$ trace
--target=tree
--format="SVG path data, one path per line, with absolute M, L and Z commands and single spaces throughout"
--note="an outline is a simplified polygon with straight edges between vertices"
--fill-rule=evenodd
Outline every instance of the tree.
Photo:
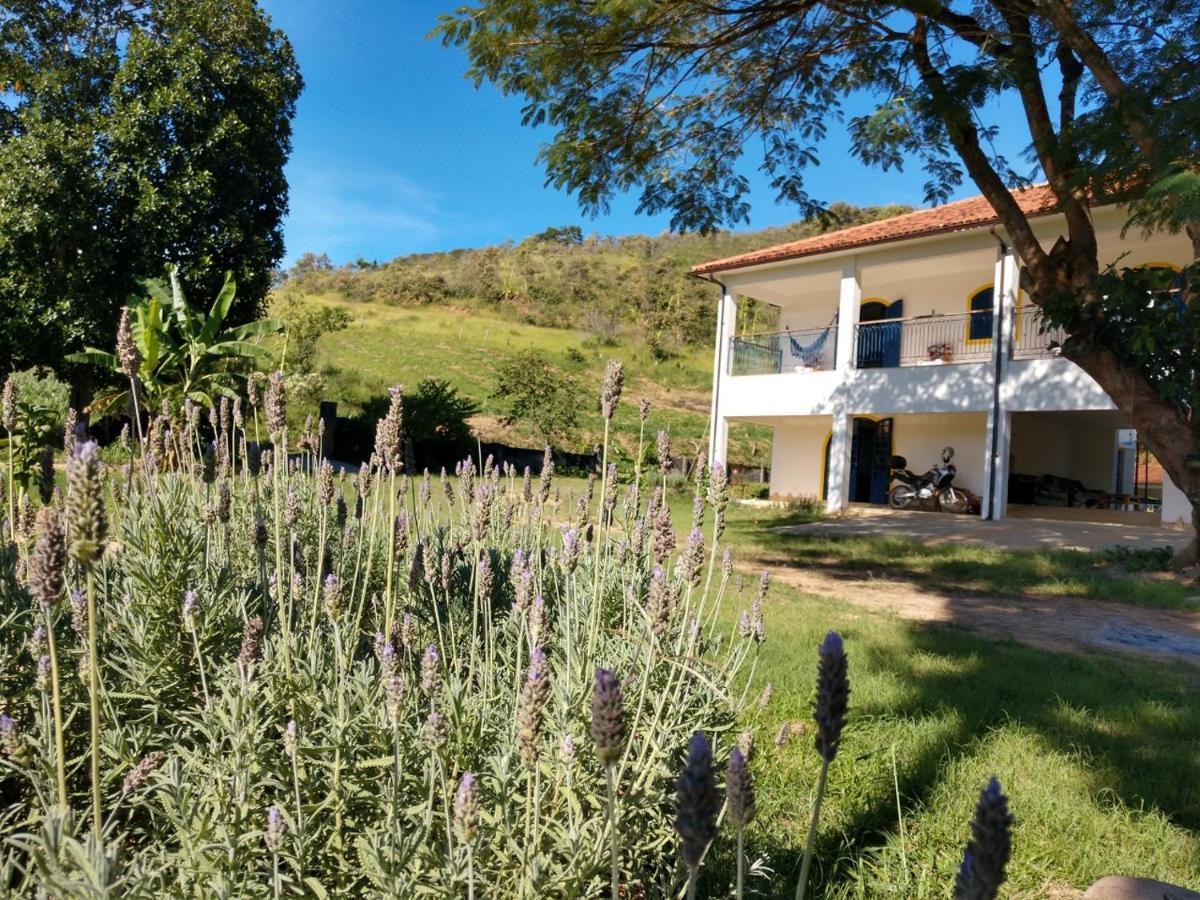
M 521 351 L 498 368 L 494 396 L 507 406 L 507 412 L 501 421 L 507 427 L 522 421 L 532 426 L 547 443 L 559 443 L 570 438 L 577 428 L 583 393 L 575 379 L 551 366 L 543 357 L 533 351 Z
M 871 105 L 845 121 L 858 159 L 885 169 L 916 161 L 924 170 L 927 202 L 944 202 L 967 177 L 992 205 L 1023 265 L 1023 286 L 1033 302 L 1071 330 L 1063 351 L 1105 389 L 1192 504 L 1200 528 L 1200 335 L 1195 310 L 1200 300 L 1200 139 L 1194 124 L 1200 120 L 1200 4 L 1195 0 L 987 0 L 965 5 L 941 0 L 844 1 L 838 0 L 631 0 L 603 5 L 581 0 L 490 0 L 445 17 L 438 28 L 445 42 L 466 48 L 473 78 L 525 96 L 523 122 L 557 129 L 540 154 L 551 184 L 575 192 L 586 211 L 605 210 L 614 193 L 640 187 L 641 212 L 671 212 L 673 228 L 708 230 L 747 219 L 749 183 L 738 166 L 747 145 L 762 146 L 761 166 L 781 201 L 794 202 L 807 217 L 827 212 L 805 189 L 804 176 L 829 128 L 839 126 L 848 100 Z M 1101 266 L 1089 204 L 1125 203 L 1133 227 L 1187 232 L 1195 258 L 1174 293 Z M 1038 176 L 1048 181 L 1066 225 L 1066 235 L 1045 250 L 1011 192 Z M 1007 160 L 993 149 L 1000 109 L 1017 109 L 1029 138 L 1028 165 Z M 1196 540 L 1180 559 L 1195 559 Z
M 21 0 L 0 5 L 0 317 L 0 358 L 58 366 L 68 351 L 107 340 L 120 307 L 143 280 L 160 274 L 164 261 L 175 264 L 187 289 L 206 297 L 218 294 L 226 271 L 232 271 L 241 289 L 241 305 L 230 312 L 235 323 L 255 319 L 269 288 L 273 267 L 282 255 L 281 221 L 288 204 L 283 168 L 290 151 L 291 120 L 302 83 L 290 44 L 252 0 Z

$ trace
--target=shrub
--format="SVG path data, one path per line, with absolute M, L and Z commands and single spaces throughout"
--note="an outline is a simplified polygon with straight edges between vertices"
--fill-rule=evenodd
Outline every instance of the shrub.
M 565 373 L 552 367 L 542 356 L 532 351 L 523 351 L 515 355 L 499 367 L 493 397 L 505 404 L 508 410 L 502 420 L 503 424 L 529 423 L 547 443 L 558 443 L 572 437 L 577 427 L 583 392 L 577 381 Z
M 248 407 L 277 437 L 274 456 L 260 454 L 225 423 L 203 457 L 175 454 L 153 437 L 132 472 L 95 470 L 94 449 L 80 449 L 67 508 L 71 547 L 86 549 L 42 607 L 16 582 L 16 553 L 0 555 L 0 647 L 4 651 L 0 840 L 6 887 L 17 895 L 76 896 L 85 882 L 91 895 L 172 896 L 193 884 L 216 896 L 467 894 L 467 883 L 482 896 L 581 896 L 594 894 L 616 873 L 629 895 L 668 896 L 680 883 L 669 808 L 680 757 L 694 731 L 715 737 L 718 758 L 727 758 L 742 700 L 743 662 L 756 654 L 756 639 L 728 635 L 719 607 L 730 602 L 730 567 L 700 538 L 674 540 L 671 521 L 643 504 L 615 506 L 615 492 L 558 500 L 550 471 L 526 489 L 512 473 L 466 467 L 440 484 L 399 471 L 400 403 L 392 403 L 377 432 L 378 465 L 347 482 L 309 452 L 288 464 L 284 381 L 273 379 L 262 411 Z M 63 729 L 51 726 L 40 633 L 29 656 L 28 637 L 46 623 L 59 651 Z M 616 707 L 607 686 L 602 766 L 594 744 L 593 683 L 598 666 L 612 671 L 623 700 Z M 197 445 L 192 422 L 169 422 L 180 449 Z M 97 686 L 95 750 L 88 739 L 88 679 Z M 67 814 L 59 808 L 54 771 L 64 761 Z M 103 841 L 92 842 L 87 810 L 101 815 Z M 48 752 L 53 732 L 65 738 L 63 754 Z M 21 533 L 20 556 L 29 554 L 34 536 Z M 150 432 L 166 436 L 168 423 L 158 418 Z

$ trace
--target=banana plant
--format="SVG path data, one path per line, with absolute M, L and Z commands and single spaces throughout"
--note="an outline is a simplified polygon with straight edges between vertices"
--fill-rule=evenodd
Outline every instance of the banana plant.
M 168 269 L 169 282 L 151 281 L 145 283 L 147 296 L 131 304 L 131 330 L 140 358 L 138 374 L 139 403 L 154 411 L 165 401 L 175 410 L 187 399 L 207 409 L 221 396 L 235 397 L 237 384 L 251 372 L 271 362 L 271 351 L 252 339 L 284 331 L 284 325 L 276 319 L 263 319 L 229 329 L 223 326 L 235 297 L 237 287 L 230 273 L 226 273 L 223 286 L 207 312 L 192 308 L 186 299 L 175 267 Z M 99 395 L 88 408 L 89 413 L 103 415 L 122 408 L 129 402 L 129 388 L 125 386 L 120 361 L 115 353 L 90 348 L 67 357 L 68 361 L 93 364 L 119 377 L 116 383 L 123 386 Z

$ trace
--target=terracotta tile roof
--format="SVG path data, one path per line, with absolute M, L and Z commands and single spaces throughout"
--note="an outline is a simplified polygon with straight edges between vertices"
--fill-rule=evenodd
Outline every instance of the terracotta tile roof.
M 693 266 L 691 272 L 698 275 L 817 255 L 830 252 L 989 226 L 1000 223 L 998 217 L 988 201 L 981 195 L 939 206 L 807 238 Z M 1026 216 L 1042 216 L 1054 213 L 1057 201 L 1047 185 L 1043 184 L 1012 192 Z

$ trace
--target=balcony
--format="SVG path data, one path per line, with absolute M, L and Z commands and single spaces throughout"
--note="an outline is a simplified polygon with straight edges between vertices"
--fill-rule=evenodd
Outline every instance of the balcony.
M 837 326 L 829 326 L 824 328 L 756 334 L 732 339 L 729 371 L 731 375 L 753 375 L 830 370 L 834 368 L 837 337 Z
M 857 368 L 885 368 L 970 363 L 986 361 L 992 357 L 993 314 L 989 309 L 979 312 L 949 315 L 934 314 L 911 318 L 857 323 L 855 334 L 855 364 Z
M 930 366 L 986 362 L 992 359 L 993 312 L 988 309 L 969 313 L 945 315 L 934 314 L 908 318 L 855 323 L 854 329 L 853 367 L 861 369 Z M 731 375 L 752 375 L 823 371 L 836 368 L 837 325 L 824 328 L 764 333 L 733 338 L 728 369 Z M 1014 311 L 1012 358 L 1022 360 L 1058 356 L 1066 335 L 1062 330 L 1047 327 L 1037 307 L 1023 305 Z

